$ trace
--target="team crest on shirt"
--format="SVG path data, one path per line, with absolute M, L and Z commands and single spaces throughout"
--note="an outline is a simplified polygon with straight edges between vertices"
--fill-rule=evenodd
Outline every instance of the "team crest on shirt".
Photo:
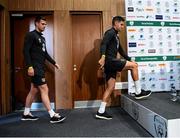
M 45 44 L 43 42 L 42 47 L 42 49 L 45 53 Z
M 40 44 L 42 42 L 40 38 L 38 40 Z
M 46 81 L 45 78 L 42 78 L 42 82 L 45 82 Z

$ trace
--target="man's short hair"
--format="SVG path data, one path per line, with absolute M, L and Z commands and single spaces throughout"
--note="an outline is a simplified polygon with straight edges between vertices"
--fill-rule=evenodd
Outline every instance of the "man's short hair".
M 39 24 L 40 20 L 42 20 L 46 21 L 46 18 L 42 16 L 36 16 L 35 20 L 34 21 L 35 25 L 38 21 Z
M 114 26 L 116 21 L 120 22 L 123 21 L 124 22 L 125 21 L 123 17 L 119 16 L 114 16 L 112 20 L 112 26 L 113 24 Z

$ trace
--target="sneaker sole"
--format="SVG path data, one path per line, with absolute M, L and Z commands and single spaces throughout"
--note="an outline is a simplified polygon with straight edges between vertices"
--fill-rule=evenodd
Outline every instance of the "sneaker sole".
M 95 117 L 99 119 L 109 120 L 113 119 L 111 118 L 104 117 L 102 116 L 96 115 Z
M 50 121 L 50 123 L 59 123 L 65 120 L 66 118 L 65 116 L 63 119 L 56 121 Z
M 23 118 L 20 120 L 25 121 L 34 121 L 39 119 L 40 118 L 34 119 L 23 119 Z
M 139 97 L 135 97 L 136 100 L 137 98 L 137 100 L 149 97 L 152 93 L 153 92 L 149 93 L 148 95 Z

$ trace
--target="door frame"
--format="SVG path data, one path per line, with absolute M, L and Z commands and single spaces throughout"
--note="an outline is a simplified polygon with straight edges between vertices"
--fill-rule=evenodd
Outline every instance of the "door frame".
M 7 5 L 0 5 L 1 15 L 1 23 L 2 23 L 0 27 L 1 27 L 1 48 L 1 58 L 0 56 L 1 63 L 1 67 L 0 71 L 1 75 L 0 81 L 1 89 L 1 97 L 0 101 L 1 111 L 2 111 L 0 115 L 4 115 L 10 112 L 11 112 L 11 96 L 10 89 L 11 91 L 10 84 L 10 67 L 9 62 L 10 54 L 9 56 L 10 48 L 10 38 L 9 33 L 10 35 L 9 19 L 9 15 L 7 7 Z
M 100 35 L 102 38 L 103 30 L 103 12 L 101 11 L 70 11 L 71 22 L 71 26 L 73 25 L 72 20 L 72 16 L 75 15 L 99 15 L 100 17 L 100 28 L 101 26 L 100 31 Z M 72 85 L 72 106 L 74 109 L 74 104 L 75 106 L 74 101 L 75 103 L 74 99 L 74 95 L 75 91 L 74 82 L 75 81 L 74 78 L 73 63 L 72 61 L 72 67 L 71 65 L 72 69 L 71 73 L 72 75 L 71 85 L 72 83 L 71 87 Z M 74 55 L 73 50 L 73 44 L 71 48 L 72 54 L 72 58 L 71 56 L 72 60 L 73 62 L 73 53 Z M 71 39 L 73 42 L 73 35 L 71 35 Z
M 1 31 L 1 48 L 1 58 L 0 56 L 1 64 L 0 72 L 1 74 L 0 82 L 1 88 L 0 86 L 1 92 L 0 101 L 1 111 L 0 115 L 2 115 L 6 114 L 11 111 L 10 102 L 11 102 L 9 90 L 8 85 L 6 81 L 10 81 L 9 80 L 8 76 L 9 77 L 7 73 L 9 73 L 8 66 L 8 59 L 9 39 L 8 35 L 7 35 L 9 30 L 8 21 L 9 21 L 7 17 L 8 17 L 7 12 L 7 8 L 2 5 L 0 5 L 1 19 L 1 25 L 0 23 Z
M 2 78 L 1 80 L 2 76 L 2 73 L 3 75 L 2 70 L 2 38 L 3 34 L 2 27 L 3 22 L 2 24 L 3 20 L 2 15 L 3 8 L 0 4 L 0 22 L 1 20 L 0 25 L 0 77 L 1 75 L 0 80 L 0 116 L 2 113 L 2 107 L 3 109 L 2 105 L 3 107 L 2 97 L 3 93 L 2 95 L 3 92 L 2 87 Z
M 16 107 L 15 108 L 15 103 L 16 103 L 14 99 L 15 99 L 14 90 L 13 92 L 14 88 L 14 60 L 13 62 L 14 54 L 14 46 L 13 41 L 14 43 L 14 39 L 13 35 L 14 36 L 13 27 L 14 22 L 13 18 L 19 15 L 20 18 L 22 13 L 22 15 L 33 15 L 35 15 L 33 16 L 40 15 L 52 15 L 53 17 L 53 24 L 54 22 L 54 12 L 52 11 L 19 11 L 21 12 L 17 11 L 11 11 L 10 13 L 9 11 L 10 19 L 10 32 L 13 32 L 13 33 L 9 34 L 12 36 L 10 36 L 11 40 L 10 49 L 10 56 L 11 54 L 10 61 L 10 66 L 11 70 L 10 75 L 11 80 L 10 84 L 11 90 L 11 98 L 12 96 L 11 101 L 12 99 L 11 104 L 12 111 L 14 111 Z M 34 107 L 35 106 L 43 108 L 41 107 L 43 107 L 41 103 L 39 104 L 35 103 Z M 54 98 L 54 105 L 55 103 L 56 105 L 55 101 L 56 102 Z M 54 27 L 53 29 L 53 35 L 54 33 Z M 53 45 L 54 43 L 54 38 L 53 40 Z M 53 49 L 53 54 L 54 52 L 54 47 Z

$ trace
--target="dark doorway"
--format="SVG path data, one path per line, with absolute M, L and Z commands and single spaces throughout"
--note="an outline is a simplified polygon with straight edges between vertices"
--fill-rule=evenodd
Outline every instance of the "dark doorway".
M 1 88 L 2 80 L 2 76 L 1 78 L 2 68 L 1 70 L 2 66 L 1 61 L 2 57 L 1 59 L 2 53 L 1 55 L 2 49 L 1 51 L 2 47 L 2 23 L 3 25 L 2 21 L 3 22 L 2 18 L 2 14 L 3 6 L 2 8 L 0 4 L 0 116 L 2 113 L 2 89 L 1 91 L 2 87 Z
M 30 79 L 27 75 L 27 71 L 25 68 L 25 66 L 23 54 L 24 38 L 27 32 L 31 31 L 35 29 L 34 24 L 34 19 L 37 15 L 41 15 L 43 14 L 36 13 L 11 13 L 11 30 L 12 34 L 11 38 L 12 38 L 11 54 L 12 60 L 11 58 L 12 76 L 12 88 L 13 106 L 13 110 L 21 110 L 24 106 L 27 94 L 28 94 L 30 87 Z M 47 21 L 47 25 L 46 29 L 43 33 L 46 40 L 48 53 L 53 57 L 53 48 L 54 50 L 53 41 L 53 14 L 44 14 L 42 15 L 46 17 Z M 47 63 L 46 73 L 47 83 L 49 87 L 49 92 L 50 100 L 53 104 L 54 103 L 55 95 L 55 82 L 54 69 L 51 65 Z M 34 102 L 37 104 L 42 104 L 41 99 L 39 94 Z

